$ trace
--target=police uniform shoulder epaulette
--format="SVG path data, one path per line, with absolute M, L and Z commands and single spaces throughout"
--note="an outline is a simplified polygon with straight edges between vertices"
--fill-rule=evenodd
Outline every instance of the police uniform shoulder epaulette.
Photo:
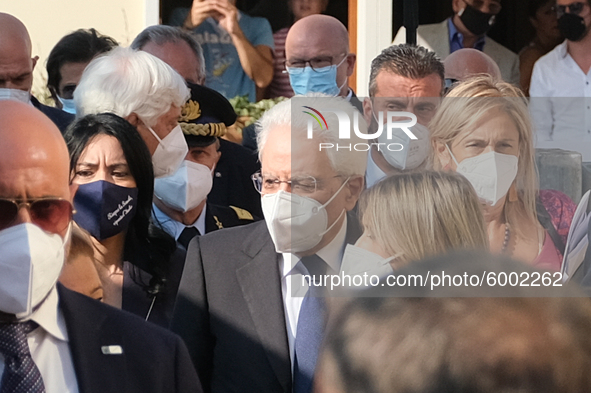
M 234 210 L 239 219 L 244 220 L 254 220 L 254 218 L 251 213 L 244 209 L 233 206 L 228 206 Z

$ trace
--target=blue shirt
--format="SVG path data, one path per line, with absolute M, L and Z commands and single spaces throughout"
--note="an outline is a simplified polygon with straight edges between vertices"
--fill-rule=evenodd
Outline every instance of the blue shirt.
M 460 49 L 464 48 L 463 43 L 463 38 L 464 40 L 463 34 L 459 32 L 453 23 L 452 18 L 448 18 L 449 41 L 450 43 L 450 54 Z M 484 47 L 485 41 L 485 35 L 484 35 L 478 39 L 473 48 L 482 51 Z
M 248 77 L 242 68 L 237 51 L 228 32 L 221 28 L 216 20 L 210 17 L 193 30 L 197 40 L 202 46 L 205 60 L 206 76 L 205 86 L 217 91 L 229 99 L 238 96 L 248 95 L 250 102 L 256 101 L 256 86 L 253 80 Z M 240 27 L 248 41 L 255 47 L 259 45 L 264 45 L 274 50 L 274 41 L 271 26 L 267 19 L 259 17 L 251 17 L 240 12 L 238 18 Z M 189 8 L 176 8 L 171 15 L 171 25 L 182 26 L 189 11 Z

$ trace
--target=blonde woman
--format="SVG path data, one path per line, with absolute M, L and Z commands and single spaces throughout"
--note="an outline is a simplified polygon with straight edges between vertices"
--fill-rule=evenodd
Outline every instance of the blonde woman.
M 459 172 L 470 181 L 480 199 L 487 230 L 491 251 L 503 253 L 538 267 L 551 270 L 560 270 L 564 245 L 576 206 L 566 195 L 554 190 L 538 191 L 537 171 L 535 165 L 532 128 L 524 96 L 518 88 L 503 82 L 497 82 L 488 77 L 476 77 L 460 83 L 450 91 L 430 124 L 431 138 L 435 153 L 434 168 Z
M 378 275 L 384 275 L 403 266 L 412 261 L 458 249 L 467 249 L 488 250 L 488 240 L 478 199 L 471 185 L 464 177 L 448 172 L 420 171 L 393 175 L 385 178 L 362 194 L 359 207 L 362 216 L 363 234 L 354 246 L 347 249 L 343 263 L 343 272 L 355 274 L 365 272 Z

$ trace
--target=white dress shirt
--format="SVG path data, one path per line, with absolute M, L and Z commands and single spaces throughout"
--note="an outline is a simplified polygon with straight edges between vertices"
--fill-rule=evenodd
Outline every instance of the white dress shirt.
M 366 188 L 370 188 L 382 179 L 387 176 L 385 172 L 381 169 L 378 166 L 373 159 L 372 154 L 372 149 L 368 152 L 367 165 L 365 177 Z
M 283 253 L 281 258 L 279 258 L 280 269 L 282 276 L 281 283 L 289 349 L 291 365 L 293 372 L 294 346 L 300 309 L 305 295 L 308 289 L 307 285 L 301 286 L 298 284 L 302 282 L 302 276 L 308 274 L 307 270 L 299 258 L 292 254 L 288 253 Z M 347 216 L 345 215 L 341 228 L 333 240 L 327 245 L 316 253 L 319 257 L 323 259 L 336 274 L 340 271 L 340 267 L 346 243 Z
M 56 287 L 54 286 L 47 298 L 26 320 L 32 320 L 40 326 L 27 335 L 27 339 L 31 355 L 41 374 L 44 384 L 47 393 L 75 393 L 79 391 L 69 346 L 66 325 L 63 315 L 58 306 L 59 301 Z M 4 373 L 5 361 L 4 356 L 0 353 L 0 375 Z
M 530 91 L 530 111 L 535 128 L 536 148 L 556 148 L 577 151 L 583 155 L 583 161 L 591 161 L 591 71 L 584 73 L 568 52 L 566 40 L 535 63 L 531 80 Z
M 207 205 L 206 203 L 200 215 L 195 222 L 191 225 L 186 225 L 182 223 L 171 218 L 163 212 L 153 203 L 153 216 L 161 225 L 161 226 L 166 232 L 177 240 L 180 236 L 183 230 L 188 227 L 194 227 L 199 230 L 200 235 L 205 235 L 205 220 Z

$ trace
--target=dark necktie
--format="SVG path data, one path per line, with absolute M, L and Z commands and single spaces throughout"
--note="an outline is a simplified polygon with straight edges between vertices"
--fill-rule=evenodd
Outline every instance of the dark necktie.
M 0 351 L 4 356 L 5 369 L 0 384 L 1 384 L 0 393 L 45 393 L 45 389 L 41 373 L 32 358 L 29 349 L 26 336 L 38 326 L 35 322 L 29 321 L 28 322 L 8 324 L 0 324 Z
M 190 241 L 191 241 L 193 237 L 201 235 L 199 231 L 196 227 L 190 226 L 192 227 L 185 227 L 178 239 L 178 242 L 182 245 L 187 249 Z
M 326 323 L 325 306 L 325 300 L 322 296 L 322 292 L 324 288 L 311 285 L 306 295 L 303 300 L 298 319 L 297 329 L 295 343 L 293 393 L 308 393 L 312 391 L 314 373 L 318 356 L 318 352 L 321 344 Z M 325 275 L 328 267 L 325 261 L 316 255 L 305 257 L 301 260 L 311 276 Z M 315 281 L 312 277 L 313 282 L 319 283 L 321 278 L 317 277 Z

